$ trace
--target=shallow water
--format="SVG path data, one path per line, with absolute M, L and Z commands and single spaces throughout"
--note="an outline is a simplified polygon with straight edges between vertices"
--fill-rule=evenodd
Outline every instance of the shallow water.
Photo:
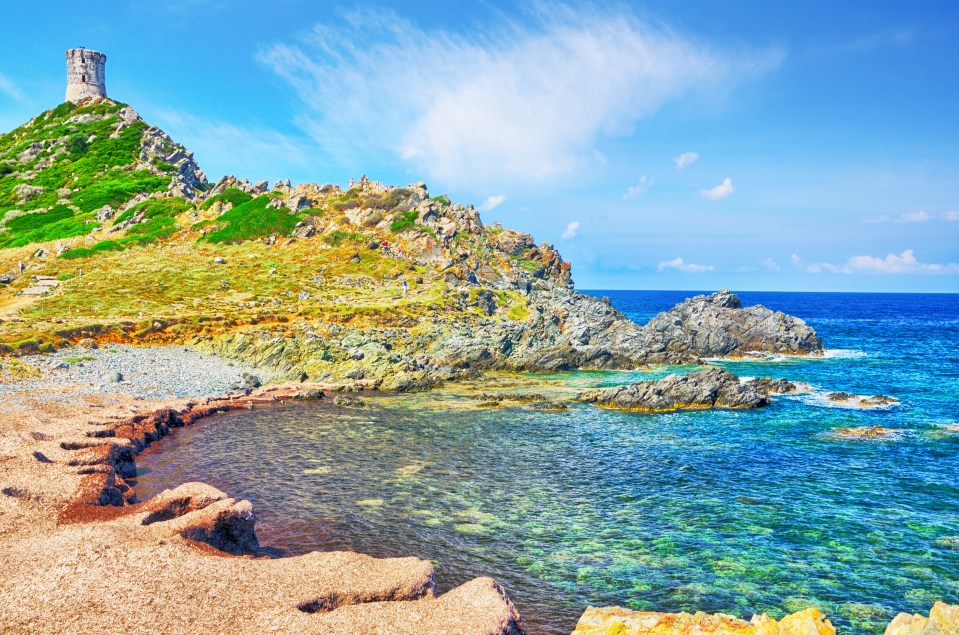
M 325 403 L 285 405 L 218 416 L 179 432 L 141 455 L 138 494 L 143 498 L 187 480 L 203 480 L 256 504 L 261 542 L 296 553 L 317 549 L 349 549 L 381 556 L 417 555 L 434 561 L 442 590 L 480 575 L 492 575 L 506 586 L 533 633 L 569 633 L 586 605 L 618 604 L 640 609 L 721 611 L 745 616 L 764 611 L 776 617 L 814 604 L 847 633 L 880 633 L 896 611 L 926 612 L 935 599 L 959 603 L 959 537 L 959 499 L 959 435 L 948 427 L 959 423 L 959 296 L 743 293 L 741 299 L 804 317 L 836 353 L 824 359 L 777 359 L 722 364 L 742 376 L 776 376 L 811 383 L 814 393 L 780 398 L 767 409 L 654 415 L 616 413 L 580 405 L 567 412 L 539 412 L 520 407 L 484 411 L 454 386 L 446 392 L 368 399 L 365 410 L 337 408 Z M 581 372 L 538 377 L 528 392 L 563 390 L 562 386 L 606 385 L 662 376 L 658 373 Z M 688 292 L 607 292 L 615 305 L 640 323 L 687 296 Z M 834 407 L 822 395 L 838 390 L 859 394 L 890 394 L 902 402 L 890 409 L 868 411 Z M 835 428 L 877 425 L 904 431 L 888 439 L 857 441 L 837 438 Z

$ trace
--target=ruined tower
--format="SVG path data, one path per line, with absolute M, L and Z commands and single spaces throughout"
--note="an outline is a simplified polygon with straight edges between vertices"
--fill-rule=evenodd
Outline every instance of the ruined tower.
M 99 52 L 82 48 L 66 50 L 67 70 L 67 85 L 65 101 L 75 102 L 88 97 L 106 97 L 105 78 L 105 69 L 106 55 Z

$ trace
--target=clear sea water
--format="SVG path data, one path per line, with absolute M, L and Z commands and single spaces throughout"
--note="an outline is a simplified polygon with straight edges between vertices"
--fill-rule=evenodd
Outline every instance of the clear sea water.
M 779 398 L 767 409 L 651 415 L 617 413 L 579 405 L 566 412 L 539 412 L 521 406 L 483 410 L 458 387 L 433 393 L 370 398 L 365 409 L 335 408 L 327 402 L 278 406 L 217 416 L 179 432 L 141 454 L 138 494 L 143 498 L 188 480 L 204 480 L 256 505 L 261 542 L 290 555 L 316 549 L 350 549 L 378 556 L 419 556 L 434 561 L 441 591 L 483 574 L 500 579 L 526 619 L 530 633 L 568 634 L 587 605 L 621 605 L 645 610 L 726 612 L 745 617 L 764 611 L 775 617 L 810 606 L 820 607 L 843 633 L 880 633 L 897 611 L 926 612 L 936 599 L 959 604 L 959 295 L 740 293 L 744 304 L 758 303 L 802 317 L 819 332 L 831 354 L 823 359 L 776 359 L 721 364 L 740 376 L 773 376 L 811 383 L 813 393 Z M 518 392 L 555 391 L 657 378 L 677 368 L 652 372 L 579 372 L 531 378 L 536 387 L 511 386 Z M 640 324 L 693 292 L 590 292 L 610 297 L 614 305 Z M 894 408 L 867 411 L 837 407 L 822 396 L 839 390 L 863 395 L 888 394 L 901 400 Z M 836 429 L 875 425 L 900 431 L 887 438 L 856 441 L 836 436 Z M 510 378 L 502 378 L 493 392 L 510 386 Z

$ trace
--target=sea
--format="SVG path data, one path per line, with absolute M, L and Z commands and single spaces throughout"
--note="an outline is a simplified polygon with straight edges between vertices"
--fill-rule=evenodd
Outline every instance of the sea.
M 365 408 L 337 408 L 328 402 L 282 404 L 208 418 L 147 449 L 138 459 L 137 493 L 142 499 L 186 481 L 207 481 L 237 498 L 251 499 L 257 511 L 257 532 L 268 554 L 293 555 L 314 550 L 352 550 L 382 557 L 414 555 L 434 562 L 440 592 L 478 576 L 491 576 L 503 584 L 532 634 L 567 635 L 587 606 L 619 605 L 638 610 L 723 612 L 746 618 L 762 612 L 775 617 L 817 606 L 844 634 L 879 634 L 899 611 L 926 613 L 936 600 L 959 604 L 959 295 L 741 292 L 743 305 L 759 304 L 800 317 L 817 330 L 828 350 L 824 357 L 759 356 L 748 361 L 713 361 L 742 377 L 781 377 L 808 385 L 808 391 L 776 397 L 769 407 L 747 411 L 706 411 L 655 415 L 615 412 L 580 404 L 559 412 L 538 411 L 525 404 L 489 408 L 462 386 L 408 395 L 361 395 Z M 618 372 L 580 371 L 547 375 L 496 376 L 482 390 L 569 395 L 582 388 L 630 383 L 694 369 L 676 367 Z M 613 305 L 639 324 L 697 292 L 681 291 L 586 291 L 610 299 Z M 866 410 L 831 401 L 826 395 L 840 391 L 856 395 L 889 395 L 898 402 Z M 885 436 L 861 439 L 844 436 L 842 429 L 882 426 Z

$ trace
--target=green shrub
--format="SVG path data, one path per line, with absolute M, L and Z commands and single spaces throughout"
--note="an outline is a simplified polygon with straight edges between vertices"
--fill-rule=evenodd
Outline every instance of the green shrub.
M 230 203 L 235 207 L 254 199 L 251 195 L 237 188 L 228 188 L 222 192 L 204 201 L 201 208 L 205 210 L 210 208 L 215 202 Z
M 415 210 L 411 210 L 402 214 L 401 218 L 392 223 L 390 227 L 391 232 L 398 233 L 406 231 L 414 227 L 416 219 L 418 218 L 418 212 Z

